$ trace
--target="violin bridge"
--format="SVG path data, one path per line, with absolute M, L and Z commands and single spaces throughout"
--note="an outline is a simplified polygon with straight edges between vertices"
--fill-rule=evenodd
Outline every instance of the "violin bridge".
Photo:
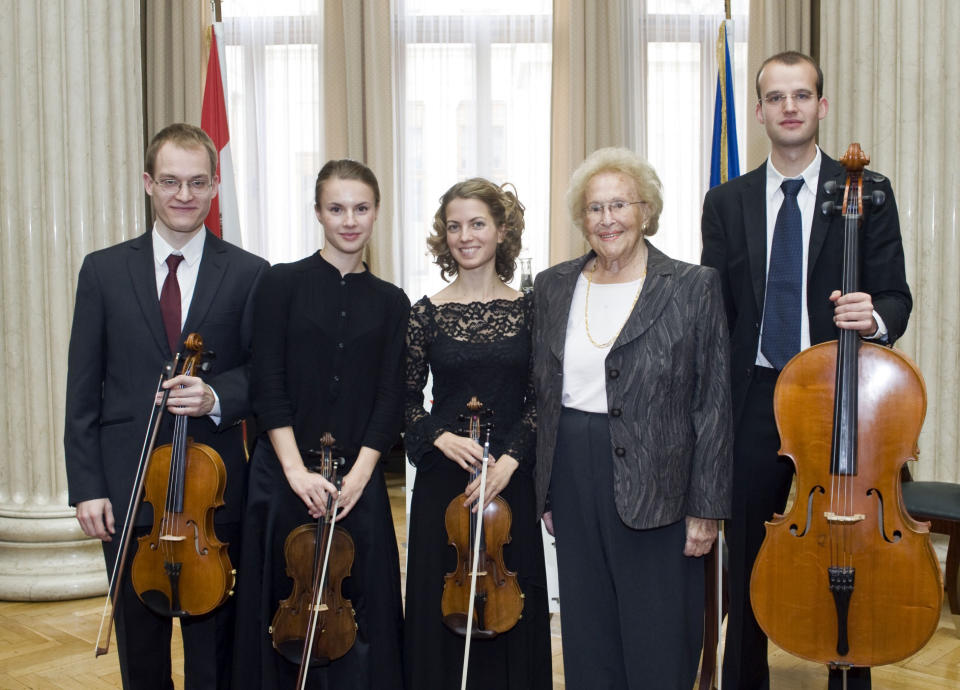
M 180 542 L 185 540 L 185 537 L 181 535 L 164 535 L 160 537 L 160 541 Z
M 840 524 L 851 524 L 865 520 L 865 514 L 842 515 L 838 515 L 830 511 L 824 512 L 824 516 L 828 522 Z

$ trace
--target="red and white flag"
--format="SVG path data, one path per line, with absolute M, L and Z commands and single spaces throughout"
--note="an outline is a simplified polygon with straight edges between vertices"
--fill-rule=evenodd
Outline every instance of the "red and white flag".
M 211 28 L 211 44 L 204 90 L 201 118 L 201 127 L 212 139 L 219 153 L 218 171 L 220 184 L 218 196 L 214 198 L 205 224 L 213 233 L 238 246 L 242 246 L 242 238 L 240 229 L 235 180 L 229 144 L 229 131 L 225 98 L 226 90 L 224 80 L 225 70 L 222 56 L 217 46 L 222 44 L 222 23 L 214 23 Z

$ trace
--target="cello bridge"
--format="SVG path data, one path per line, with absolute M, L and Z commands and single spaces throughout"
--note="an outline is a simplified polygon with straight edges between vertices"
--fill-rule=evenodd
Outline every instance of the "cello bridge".
M 328 606 L 325 604 L 319 604 L 312 607 L 312 611 L 319 612 L 323 612 L 328 610 Z
M 179 542 L 184 541 L 185 537 L 181 535 L 163 535 L 159 537 L 160 541 Z
M 842 524 L 851 524 L 865 520 L 865 514 L 839 515 L 830 511 L 824 512 L 824 516 L 829 523 Z
M 479 571 L 475 573 L 472 572 L 467 575 L 472 576 L 475 574 L 479 577 L 483 577 L 487 575 L 487 571 Z

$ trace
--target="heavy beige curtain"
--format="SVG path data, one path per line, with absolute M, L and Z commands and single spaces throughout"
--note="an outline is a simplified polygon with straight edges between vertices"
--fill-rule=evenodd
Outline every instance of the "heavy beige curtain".
M 897 345 L 916 360 L 926 380 L 928 400 L 927 416 L 920 440 L 920 462 L 910 465 L 915 478 L 960 482 L 958 425 L 960 409 L 957 393 L 960 356 L 960 270 L 960 239 L 958 235 L 960 135 L 955 121 L 960 105 L 956 84 L 960 83 L 960 64 L 955 58 L 960 47 L 960 4 L 952 0 L 918 0 L 908 3 L 895 0 L 848 0 L 821 2 L 820 56 L 832 110 L 821 126 L 821 146 L 832 155 L 838 155 L 853 141 L 858 141 L 872 160 L 870 167 L 890 176 L 898 205 L 906 257 L 907 276 L 915 301 L 909 328 Z
M 142 15 L 145 51 L 144 80 L 145 106 L 145 141 L 149 141 L 157 131 L 174 122 L 185 122 L 199 126 L 201 113 L 205 67 L 210 44 L 205 38 L 205 33 L 212 21 L 209 2 L 205 0 L 143 0 Z
M 376 172 L 381 190 L 378 230 L 369 246 L 367 259 L 373 273 L 388 281 L 395 281 L 400 275 L 397 229 L 394 217 L 394 138 L 391 22 L 390 3 L 377 0 L 325 0 L 324 7 L 323 102 L 326 158 L 349 157 L 363 162 Z
M 814 33 L 816 8 L 820 0 L 750 0 L 749 16 L 750 20 L 748 51 L 748 84 L 749 92 L 747 101 L 750 105 L 743 115 L 747 122 L 747 132 L 746 159 L 741 172 L 749 171 L 762 163 L 769 153 L 769 142 L 762 127 L 756 123 L 753 107 L 756 103 L 755 76 L 764 59 L 782 51 L 795 50 L 814 56 L 816 39 Z
M 623 114 L 622 42 L 621 38 L 622 0 L 554 0 L 552 117 L 551 122 L 550 225 L 550 265 L 569 259 L 586 252 L 587 244 L 568 218 L 565 195 L 572 172 L 591 151 L 604 146 L 624 146 L 627 142 Z

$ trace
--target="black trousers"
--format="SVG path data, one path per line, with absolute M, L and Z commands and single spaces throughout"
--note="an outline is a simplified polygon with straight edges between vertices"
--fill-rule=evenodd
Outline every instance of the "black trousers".
M 683 556 L 686 532 L 684 519 L 660 528 L 639 531 L 624 524 L 615 506 L 613 463 L 607 416 L 564 409 L 561 415 L 550 489 L 557 548 L 565 682 L 568 690 L 672 690 L 688 690 L 693 686 L 702 644 L 704 596 L 704 572 L 702 559 Z
M 137 545 L 136 538 L 148 532 L 148 528 L 137 528 L 115 610 L 116 640 L 123 684 L 126 690 L 173 690 L 171 660 L 172 618 L 157 615 L 145 606 L 136 595 L 129 576 L 129 568 Z M 234 597 L 230 596 L 224 604 L 206 615 L 179 619 L 184 649 L 184 690 L 223 690 L 230 687 L 235 611 Z M 220 540 L 229 543 L 228 552 L 234 568 L 240 562 L 240 523 L 216 524 L 215 533 Z M 109 574 L 117 557 L 120 530 L 113 541 L 103 544 Z
M 726 521 L 725 529 L 729 558 L 728 585 L 729 605 L 723 663 L 723 686 L 740 690 L 766 690 L 770 687 L 767 638 L 757 623 L 751 607 L 749 585 L 752 568 L 765 536 L 765 523 L 775 513 L 782 513 L 785 508 L 793 475 L 793 467 L 790 461 L 779 457 L 780 440 L 773 412 L 773 395 L 776 379 L 776 371 L 757 367 L 745 401 L 743 412 L 735 434 L 732 520 Z M 866 667 L 848 671 L 848 690 L 870 689 L 870 672 Z M 841 673 L 832 671 L 830 675 L 830 688 L 841 688 Z

